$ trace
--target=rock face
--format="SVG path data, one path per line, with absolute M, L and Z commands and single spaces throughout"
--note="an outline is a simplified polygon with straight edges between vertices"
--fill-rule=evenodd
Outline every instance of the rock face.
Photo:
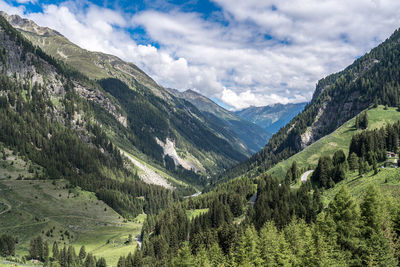
M 167 138 L 165 143 L 160 140 L 156 138 L 157 143 L 162 147 L 164 152 L 164 156 L 167 155 L 171 157 L 174 160 L 175 166 L 181 166 L 185 169 L 188 170 L 192 170 L 196 172 L 200 171 L 198 170 L 203 170 L 204 172 L 204 168 L 200 163 L 200 162 L 193 163 L 180 157 L 177 152 L 175 148 L 175 144 L 173 140 Z
M 6 69 L 8 77 L 14 75 L 18 80 L 25 81 L 30 81 L 32 85 L 38 84 L 46 91 L 53 102 L 60 103 L 61 99 L 65 96 L 65 92 L 64 85 L 62 81 L 63 78 L 52 65 L 40 58 L 35 56 L 31 53 L 25 54 L 21 46 L 15 46 L 15 42 L 9 39 L 9 36 L 2 30 L 0 33 L 0 44 L 8 53 L 1 67 Z M 87 86 L 75 81 L 73 89 L 81 96 L 99 105 L 111 114 L 122 124 L 127 127 L 127 118 L 121 113 L 119 108 L 113 104 L 107 96 L 96 87 L 91 88 Z M 49 36 L 58 35 L 60 34 L 48 28 L 41 28 L 31 21 L 23 19 L 18 16 L 7 16 L 4 12 L 0 12 L 0 14 L 5 16 L 8 20 L 19 25 L 23 25 L 27 28 L 39 34 Z M 53 115 L 57 116 L 59 121 L 63 121 L 63 116 L 59 109 L 61 104 L 53 106 Z
M 77 82 L 74 83 L 75 87 L 75 90 L 79 95 L 88 100 L 97 104 L 114 116 L 116 120 L 120 122 L 124 127 L 127 127 L 127 117 L 123 115 L 120 108 L 117 108 L 103 92 L 99 90 L 94 90 L 81 85 Z

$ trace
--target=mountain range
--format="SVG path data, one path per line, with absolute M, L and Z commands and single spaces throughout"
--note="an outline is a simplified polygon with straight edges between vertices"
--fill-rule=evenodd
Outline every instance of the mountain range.
M 265 146 L 271 136 L 271 134 L 263 129 L 255 123 L 237 116 L 234 112 L 231 112 L 223 108 L 208 98 L 192 90 L 187 90 L 183 92 L 179 92 L 178 90 L 171 89 L 167 89 L 170 93 L 191 103 L 199 109 L 211 121 L 213 121 L 225 129 L 230 129 L 244 144 L 248 148 L 252 154 L 258 151 Z
M 28 259 L 61 266 L 106 266 L 106 260 L 114 266 L 285 266 L 398 266 L 400 251 L 397 243 L 400 239 L 399 174 L 397 153 L 400 140 L 399 86 L 400 74 L 400 31 L 396 31 L 384 42 L 343 70 L 319 80 L 310 103 L 250 107 L 236 112 L 228 111 L 194 90 L 180 91 L 163 87 L 135 65 L 111 55 L 82 49 L 54 30 L 39 26 L 32 21 L 2 12 L 0 18 L 0 252 L 0 264 L 19 264 Z
M 277 132 L 281 128 L 286 125 L 289 121 L 301 112 L 302 112 L 307 103 L 283 104 L 276 104 L 260 107 L 252 106 L 235 112 L 236 115 L 246 120 L 254 123 L 263 128 L 267 132 L 273 134 Z

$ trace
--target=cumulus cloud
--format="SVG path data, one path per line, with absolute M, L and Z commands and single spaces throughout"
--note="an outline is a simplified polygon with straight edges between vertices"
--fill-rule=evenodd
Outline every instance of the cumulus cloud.
M 181 11 L 177 8 L 166 11 L 146 10 L 136 13 L 126 13 L 76 1 L 68 1 L 58 5 L 43 5 L 43 12 L 35 13 L 26 12 L 23 6 L 13 7 L 0 0 L 0 9 L 10 13 L 16 13 L 32 19 L 40 25 L 50 27 L 60 32 L 73 42 L 86 49 L 113 54 L 136 64 L 162 85 L 182 90 L 191 88 L 209 97 L 216 98 L 237 109 L 252 105 L 259 106 L 278 102 L 282 103 L 306 101 L 311 98 L 317 80 L 333 72 L 341 70 L 358 57 L 388 37 L 400 24 L 400 2 L 387 0 L 355 0 L 351 1 L 339 0 L 268 0 L 264 1 L 254 0 L 239 1 L 223 0 L 213 0 L 222 10 L 206 19 L 199 13 Z M 133 31 L 138 27 L 145 30 L 145 37 L 160 46 L 135 41 L 129 31 Z
M 186 84 L 208 96 L 218 98 L 227 104 L 236 108 L 241 108 L 251 105 L 260 106 L 276 102 L 286 103 L 309 100 L 315 88 L 315 83 L 321 78 L 345 67 L 358 57 L 385 39 L 398 27 L 400 2 L 386 0 L 368 1 L 362 0 L 348 1 L 328 0 L 324 1 L 314 0 L 304 1 L 274 0 L 264 1 L 252 0 L 246 1 L 214 0 L 222 8 L 227 24 L 204 20 L 200 14 L 194 13 L 146 11 L 133 17 L 133 22 L 144 27 L 152 39 L 164 45 L 164 49 L 169 53 L 187 59 L 190 74 L 197 68 L 190 68 L 194 66 L 203 70 L 213 71 L 214 75 L 208 77 L 214 86 L 196 82 L 193 78 Z M 205 75 L 205 71 L 200 75 Z

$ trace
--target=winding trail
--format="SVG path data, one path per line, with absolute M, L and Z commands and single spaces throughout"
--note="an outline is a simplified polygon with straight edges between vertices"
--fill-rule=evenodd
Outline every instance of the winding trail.
M 314 172 L 314 170 L 310 170 L 308 171 L 307 171 L 301 175 L 301 180 L 304 184 L 308 179 L 309 175 Z
M 6 205 L 7 207 L 4 211 L 0 212 L 0 216 L 1 215 L 11 210 L 11 205 L 7 204 L 9 203 L 1 202 L 0 200 L 0 203 Z

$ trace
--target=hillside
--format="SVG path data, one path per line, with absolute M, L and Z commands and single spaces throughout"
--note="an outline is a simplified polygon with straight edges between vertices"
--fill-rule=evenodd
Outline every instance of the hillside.
M 0 16 L 0 47 L 1 52 L 0 67 L 1 71 L 0 78 L 0 183 L 1 191 L 0 220 L 2 224 L 0 232 L 10 234 L 19 241 L 18 253 L 26 254 L 31 239 L 39 235 L 44 241 L 76 246 L 87 245 L 90 251 L 113 262 L 121 255 L 134 248 L 134 243 L 127 246 L 124 243 L 130 233 L 134 234 L 139 232 L 141 224 L 125 221 L 129 219 L 134 220 L 140 214 L 154 214 L 178 199 L 178 195 L 194 193 L 194 189 L 174 182 L 174 192 L 159 186 L 149 185 L 139 179 L 137 167 L 120 153 L 118 148 L 107 135 L 100 122 L 104 122 L 102 116 L 123 129 L 127 116 L 115 99 L 107 95 L 98 83 L 91 81 L 77 71 L 47 55 L 39 48 L 35 47 Z M 51 228 L 59 232 L 51 234 Z
M 127 254 L 136 248 L 136 241 L 126 243 L 130 233 L 134 237 L 140 234 L 141 224 L 137 220 L 127 221 L 102 201 L 98 200 L 94 194 L 80 189 L 68 189 L 66 181 L 60 180 L 51 181 L 9 180 L 0 179 L 0 189 L 2 193 L 0 199 L 1 203 L 7 203 L 10 211 L 6 211 L 1 215 L 0 234 L 10 234 L 19 238 L 19 245 L 16 253 L 20 256 L 28 253 L 29 241 L 35 237 L 41 235 L 51 244 L 55 241 L 68 245 L 73 245 L 78 252 L 83 244 L 88 252 L 98 257 L 104 257 L 109 264 L 115 265 L 119 257 Z
M 281 128 L 291 121 L 290 120 L 302 112 L 307 103 L 285 104 L 277 104 L 261 107 L 256 107 L 252 106 L 235 112 L 236 115 L 246 120 L 254 123 L 261 127 L 266 131 L 272 134 L 276 133 Z
M 298 160 L 298 165 L 291 170 L 297 179 L 276 179 L 267 174 L 263 174 L 254 179 L 242 177 L 219 184 L 207 193 L 174 206 L 156 217 L 156 221 L 145 224 L 142 232 L 147 244 L 138 254 L 135 262 L 179 265 L 183 263 L 195 266 L 208 262 L 222 264 L 230 263 L 234 266 L 278 266 L 283 263 L 288 266 L 298 265 L 303 266 L 399 266 L 399 248 L 396 244 L 399 237 L 400 213 L 399 199 L 400 179 L 398 166 L 385 165 L 387 151 L 398 153 L 400 130 L 400 113 L 397 109 L 380 106 L 367 110 L 368 124 L 367 129 L 354 129 L 355 119 L 350 120 L 333 133 L 319 140 L 301 152 L 292 157 Z M 308 181 L 300 182 L 301 168 L 307 165 L 310 156 L 310 163 L 318 162 L 318 166 Z M 169 240 L 162 243 L 163 250 L 154 251 L 160 244 L 159 240 Z M 158 231 L 157 229 L 174 229 L 173 232 Z M 353 156 L 347 157 L 348 151 L 353 151 Z M 322 184 L 323 179 L 329 179 L 329 183 Z M 179 247 L 179 253 L 172 253 Z M 337 153 L 343 149 L 346 153 Z
M 352 118 L 332 133 L 318 140 L 300 152 L 285 160 L 280 162 L 267 171 L 267 173 L 275 177 L 282 179 L 285 177 L 286 172 L 295 160 L 297 163 L 299 168 L 310 168 L 314 169 L 318 162 L 318 159 L 323 156 L 330 156 L 334 154 L 334 152 L 341 149 L 348 155 L 349 147 L 352 136 L 362 131 L 355 128 L 355 118 Z M 395 108 L 389 108 L 385 109 L 382 105 L 376 108 L 367 109 L 368 119 L 368 129 L 379 129 L 385 125 L 394 123 L 400 120 L 400 112 Z
M 114 144 L 158 168 L 168 172 L 175 176 L 181 176 L 180 167 L 188 171 L 194 170 L 202 176 L 213 175 L 245 159 L 250 153 L 248 148 L 244 145 L 238 144 L 238 138 L 231 130 L 221 127 L 214 121 L 203 115 L 198 109 L 188 102 L 173 96 L 132 63 L 127 63 L 114 56 L 85 50 L 72 43 L 56 31 L 40 27 L 31 21 L 2 13 L 7 20 L 35 45 L 39 46 L 45 52 L 53 57 L 66 63 L 89 78 L 98 80 L 106 93 L 100 99 L 107 98 L 116 105 L 124 117 L 117 122 L 107 114 L 96 111 L 95 115 L 102 124 Z M 96 101 L 99 97 L 96 93 L 82 92 L 88 99 Z M 166 161 L 173 160 L 175 167 L 170 167 L 167 171 Z M 201 177 L 191 179 L 193 183 L 202 184 Z
M 198 108 L 208 119 L 210 121 L 228 131 L 234 132 L 231 134 L 237 136 L 236 145 L 242 147 L 247 147 L 248 153 L 252 154 L 258 151 L 263 147 L 264 147 L 271 135 L 255 124 L 248 121 L 221 107 L 208 98 L 192 90 L 187 90 L 183 92 L 173 89 L 166 89 L 173 95 L 188 101 Z
M 368 53 L 358 59 L 344 70 L 320 80 L 317 85 L 311 102 L 305 107 L 304 111 L 294 118 L 271 138 L 266 146 L 259 152 L 246 161 L 228 171 L 224 176 L 231 178 L 250 171 L 254 173 L 261 173 L 267 170 L 280 161 L 286 159 L 307 147 L 324 136 L 331 133 L 347 121 L 372 104 L 379 104 L 397 107 L 399 102 L 399 86 L 398 82 L 400 75 L 400 31 L 396 30 L 388 39 Z

